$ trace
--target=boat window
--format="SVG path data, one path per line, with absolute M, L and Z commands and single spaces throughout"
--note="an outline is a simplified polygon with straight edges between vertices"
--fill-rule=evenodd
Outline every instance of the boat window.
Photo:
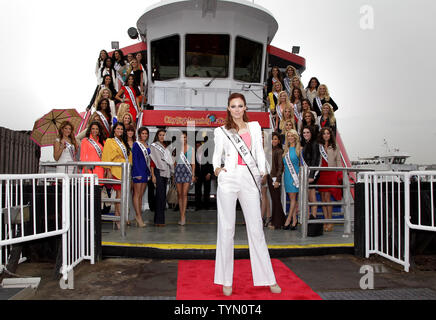
M 240 37 L 236 37 L 235 56 L 234 79 L 246 82 L 261 83 L 261 71 L 262 61 L 263 45 L 259 43 Z
M 186 34 L 185 53 L 185 77 L 221 78 L 227 78 L 229 70 L 229 60 L 230 36 L 221 34 Z
M 406 159 L 405 158 L 401 158 L 397 157 L 396 159 L 395 157 L 394 164 L 404 164 Z
M 151 52 L 152 74 L 152 81 L 159 80 L 166 80 L 170 79 L 179 78 L 180 61 L 179 57 L 180 39 L 179 35 L 175 35 L 173 36 L 167 37 L 159 40 L 151 41 Z

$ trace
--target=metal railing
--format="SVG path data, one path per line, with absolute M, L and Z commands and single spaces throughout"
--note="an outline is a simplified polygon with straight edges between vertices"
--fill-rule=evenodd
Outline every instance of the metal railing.
M 302 231 L 302 238 L 305 239 L 308 233 L 308 223 L 333 223 L 344 223 L 344 230 L 343 237 L 349 237 L 352 232 L 352 225 L 354 221 L 354 200 L 351 194 L 351 190 L 354 186 L 354 183 L 351 183 L 349 174 L 350 172 L 369 171 L 367 170 L 360 170 L 355 168 L 335 167 L 316 167 L 300 166 L 300 185 L 298 198 L 298 202 L 301 219 Z M 308 202 L 308 192 L 309 188 L 320 188 L 318 187 L 331 188 L 340 188 L 343 190 L 342 195 L 342 201 L 322 202 Z M 339 185 L 327 185 L 309 184 L 309 172 L 313 170 L 316 171 L 341 171 L 343 174 L 343 184 Z M 309 220 L 308 218 L 310 206 L 341 206 L 344 218 L 325 219 L 315 219 Z
M 60 282 L 61 288 L 73 288 L 73 270 L 82 260 L 90 260 L 91 264 L 95 263 L 94 218 L 94 187 L 98 182 L 98 178 L 94 175 L 87 174 L 79 175 L 69 175 L 61 173 L 53 174 L 13 175 L 0 175 L 0 263 L 1 269 L 6 268 L 9 258 L 10 246 L 16 244 L 62 235 L 62 265 L 60 271 L 62 275 Z M 70 283 L 65 286 L 66 279 Z
M 91 265 L 95 263 L 95 250 L 94 231 L 95 227 L 94 220 L 94 188 L 98 183 L 98 179 L 96 175 L 86 174 L 81 175 L 77 174 L 69 175 L 70 181 L 69 189 L 70 199 L 70 214 L 69 221 L 71 222 L 67 233 L 63 234 L 62 240 L 63 256 L 63 262 L 61 272 L 63 276 L 63 281 L 68 280 L 70 287 L 73 285 L 70 282 L 72 279 L 74 267 L 84 260 L 90 260 Z M 61 283 L 61 288 L 65 288 L 65 284 Z
M 121 180 L 111 179 L 99 179 L 99 183 L 104 184 L 116 184 L 121 185 L 121 199 L 112 199 L 108 198 L 102 199 L 102 203 L 120 203 L 120 216 L 102 215 L 102 220 L 120 222 L 120 230 L 122 238 L 126 238 L 126 223 L 128 219 L 130 187 L 131 167 L 130 163 L 124 162 L 123 163 L 117 162 L 68 162 L 64 163 L 50 162 L 40 162 L 41 169 L 45 172 L 49 167 L 65 167 L 65 172 L 70 167 L 76 168 L 76 172 L 81 171 L 83 167 L 92 168 L 98 166 L 122 167 L 122 176 Z
M 365 254 L 367 259 L 372 254 L 377 254 L 403 266 L 407 273 L 410 267 L 410 229 L 436 232 L 436 219 L 434 209 L 435 200 L 434 189 L 434 183 L 436 176 L 436 171 L 414 171 L 410 172 L 383 172 L 361 173 L 359 178 L 365 182 Z
M 35 175 L 0 175 L 0 247 L 7 246 L 27 241 L 36 240 L 48 237 L 60 235 L 67 232 L 70 224 L 69 217 L 69 210 L 67 198 L 69 197 L 68 189 L 69 179 L 67 174 L 53 174 L 49 175 L 39 174 Z M 44 186 L 44 222 L 42 226 L 37 225 L 36 212 L 36 187 L 42 183 Z M 55 211 L 48 211 L 48 199 L 47 188 L 50 182 L 55 188 Z M 24 234 L 24 224 L 31 219 L 30 214 L 30 203 L 32 203 L 32 218 L 33 224 L 32 233 L 28 235 Z M 24 202 L 24 186 L 32 186 L 32 200 L 27 203 Z M 58 185 L 62 185 L 62 204 L 61 211 L 58 205 L 59 194 Z M 48 226 L 50 218 L 55 221 L 53 229 Z M 0 254 L 0 264 L 3 265 L 4 257 Z M 60 212 L 62 220 L 59 219 Z M 4 249 L 0 248 L 0 251 Z
M 226 106 L 228 97 L 232 92 L 240 92 L 244 94 L 246 98 L 248 107 L 252 110 L 261 110 L 264 103 L 262 99 L 263 95 L 263 86 L 258 84 L 243 84 L 239 87 L 235 88 L 199 87 L 171 86 L 166 86 L 150 85 L 148 89 L 149 95 L 149 103 L 155 106 L 155 108 L 178 109 L 183 108 L 198 108 L 202 110 L 206 107 L 210 109 L 222 109 Z

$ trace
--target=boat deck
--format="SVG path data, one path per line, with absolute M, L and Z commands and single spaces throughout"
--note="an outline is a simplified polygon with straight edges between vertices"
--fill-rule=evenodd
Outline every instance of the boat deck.
M 122 239 L 120 231 L 114 230 L 112 222 L 103 222 L 102 227 L 102 249 L 104 257 L 116 256 L 121 257 L 136 257 L 188 259 L 207 259 L 214 258 L 216 246 L 217 220 L 216 210 L 204 210 L 196 211 L 187 209 L 186 226 L 178 226 L 179 212 L 172 209 L 166 209 L 166 227 L 154 227 L 153 222 L 154 213 L 148 210 L 143 213 L 143 218 L 148 227 L 139 228 L 134 225 L 128 226 L 126 232 L 126 237 Z M 332 232 L 326 232 L 323 236 L 302 238 L 300 224 L 297 230 L 275 230 L 264 228 L 265 236 L 271 257 L 350 253 L 354 252 L 354 236 L 343 237 L 343 224 L 336 224 Z M 242 212 L 237 210 L 234 242 L 236 258 L 248 258 L 248 242 L 246 229 Z

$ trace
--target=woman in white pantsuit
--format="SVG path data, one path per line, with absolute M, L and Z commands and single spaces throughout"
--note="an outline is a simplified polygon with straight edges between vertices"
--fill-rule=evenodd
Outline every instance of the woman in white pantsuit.
M 260 207 L 260 194 L 257 186 L 247 166 L 235 147 L 222 127 L 215 129 L 215 148 L 213 158 L 213 165 L 218 181 L 217 200 L 218 222 L 216 258 L 214 283 L 223 285 L 223 293 L 228 296 L 232 294 L 234 255 L 234 241 L 236 202 L 239 199 L 246 223 L 253 280 L 255 286 L 270 286 L 271 292 L 280 293 L 282 289 L 277 285 L 263 231 L 263 226 Z M 265 174 L 265 156 L 262 144 L 262 135 L 260 126 L 258 122 L 248 122 L 245 97 L 238 93 L 233 93 L 228 100 L 227 117 L 225 127 L 227 134 L 238 133 L 249 149 L 258 166 L 257 179 Z M 224 167 L 220 166 L 224 158 Z

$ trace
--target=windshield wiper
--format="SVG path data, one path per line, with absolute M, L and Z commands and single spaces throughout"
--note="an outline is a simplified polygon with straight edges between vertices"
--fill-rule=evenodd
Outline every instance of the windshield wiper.
M 211 84 L 217 77 L 212 78 L 206 85 L 205 83 L 205 87 L 209 87 Z

